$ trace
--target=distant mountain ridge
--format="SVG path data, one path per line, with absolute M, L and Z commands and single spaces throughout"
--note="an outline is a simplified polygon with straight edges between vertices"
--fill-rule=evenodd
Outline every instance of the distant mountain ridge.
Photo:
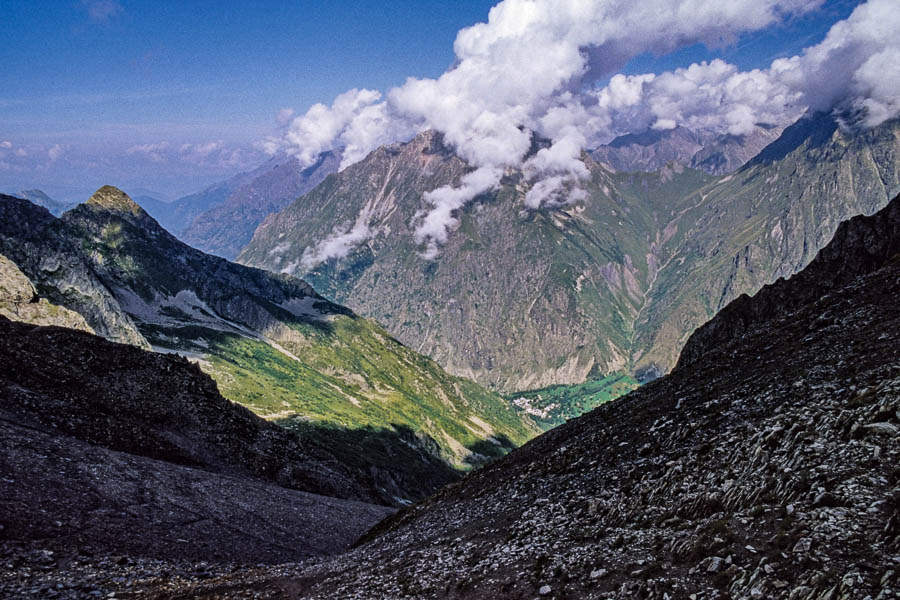
M 53 215 L 58 216 L 63 212 L 75 205 L 73 204 L 59 201 L 52 198 L 41 190 L 37 189 L 21 190 L 13 195 L 20 198 L 29 200 L 33 203 L 43 207 L 50 211 Z
M 754 160 L 733 174 L 717 177 L 672 163 L 654 173 L 613 172 L 586 155 L 590 179 L 584 184 L 588 197 L 561 208 L 536 211 L 522 210 L 528 186 L 515 172 L 507 175 L 502 186 L 458 212 L 459 224 L 434 262 L 419 258 L 412 224 L 427 191 L 456 183 L 470 168 L 443 146 L 440 135 L 426 131 L 409 143 L 386 146 L 334 176 L 261 225 L 238 261 L 276 271 L 294 269 L 330 297 L 386 324 L 402 342 L 434 358 L 448 370 L 509 393 L 628 372 L 645 381 L 670 370 L 690 333 L 731 300 L 802 268 L 830 238 L 840 221 L 856 214 L 876 212 L 900 189 L 900 124 L 895 119 L 867 132 L 844 132 L 828 114 L 808 116 L 786 130 L 768 149 L 788 148 L 773 160 Z M 303 254 L 360 216 L 372 234 L 342 259 L 332 259 L 304 271 Z
M 655 172 L 673 162 L 714 175 L 724 175 L 735 171 L 746 163 L 768 145 L 778 138 L 784 128 L 767 125 L 758 125 L 750 132 L 744 135 L 699 133 L 682 126 L 667 130 L 648 130 L 644 132 L 617 137 L 608 144 L 591 151 L 592 158 L 598 162 L 606 164 L 618 171 L 637 172 Z
M 326 152 L 311 166 L 303 168 L 296 158 L 282 154 L 274 156 L 257 168 L 208 187 L 199 192 L 182 197 L 170 203 L 146 196 L 133 198 L 169 232 L 190 245 L 206 252 L 232 260 L 250 240 L 256 227 L 269 215 L 275 213 L 322 181 L 327 175 L 337 171 L 341 158 L 333 152 Z

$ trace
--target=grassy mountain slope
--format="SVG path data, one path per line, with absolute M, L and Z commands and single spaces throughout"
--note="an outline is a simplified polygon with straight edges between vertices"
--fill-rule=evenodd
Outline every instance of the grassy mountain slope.
M 628 374 L 613 374 L 597 379 L 590 379 L 582 384 L 559 385 L 507 395 L 507 399 L 533 419 L 542 429 L 547 430 L 562 424 L 568 420 L 579 416 L 603 404 L 626 394 L 638 387 L 638 382 Z
M 535 426 L 515 412 L 503 399 L 472 382 L 448 375 L 437 364 L 397 342 L 376 324 L 322 298 L 303 280 L 245 267 L 197 251 L 176 240 L 121 191 L 106 186 L 55 223 L 60 236 L 75 241 L 99 280 L 109 289 L 149 342 L 158 350 L 183 352 L 194 358 L 215 377 L 226 397 L 245 404 L 267 418 L 303 426 L 304 422 L 343 430 L 368 428 L 367 442 L 374 447 L 391 437 L 417 450 L 413 464 L 395 463 L 385 489 L 395 489 L 399 500 L 419 497 L 447 479 L 417 488 L 420 467 L 434 470 L 428 461 L 462 468 L 502 454 L 536 434 Z

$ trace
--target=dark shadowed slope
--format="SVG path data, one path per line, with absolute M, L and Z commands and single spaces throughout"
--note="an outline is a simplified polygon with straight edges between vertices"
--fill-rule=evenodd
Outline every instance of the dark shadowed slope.
M 291 597 L 326 598 L 742 598 L 889 598 L 897 590 L 900 547 L 900 363 L 900 230 L 897 226 L 900 198 L 876 216 L 851 220 L 807 271 L 737 304 L 762 304 L 767 319 L 750 319 L 727 340 L 697 334 L 691 359 L 669 375 L 554 430 L 385 523 L 358 550 L 298 571 L 299 577 L 260 584 Z M 715 331 L 719 316 L 704 329 Z M 264 582 L 258 573 L 246 577 Z
M 379 500 L 365 473 L 346 467 L 326 451 L 228 401 L 218 394 L 215 383 L 195 365 L 178 356 L 155 354 L 75 330 L 16 323 L 0 318 L 0 464 L 4 482 L 0 489 L 0 540 L 4 544 L 30 544 L 66 552 L 122 553 L 168 559 L 227 560 L 247 562 L 280 561 L 333 552 L 349 544 L 391 509 L 366 503 Z
M 503 399 L 466 380 L 450 376 L 434 363 L 399 343 L 375 323 L 321 297 L 304 280 L 246 267 L 198 251 L 177 240 L 120 190 L 106 185 L 85 202 L 58 219 L 26 201 L 0 197 L 0 245 L 49 300 L 83 313 L 98 334 L 112 316 L 122 315 L 157 351 L 186 353 L 216 379 L 224 396 L 329 447 L 369 474 L 384 503 L 396 505 L 420 500 L 459 475 L 454 471 L 502 454 L 538 433 L 529 420 L 518 415 Z M 104 298 L 110 309 L 96 310 Z

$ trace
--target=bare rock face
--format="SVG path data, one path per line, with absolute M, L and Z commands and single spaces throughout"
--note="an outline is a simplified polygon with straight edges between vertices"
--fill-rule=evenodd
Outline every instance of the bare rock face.
M 0 252 L 14 262 L 34 285 L 39 295 L 51 303 L 78 313 L 97 334 L 119 342 L 149 348 L 149 344 L 138 330 L 134 322 L 123 310 L 111 292 L 100 280 L 78 247 L 67 233 L 64 222 L 54 217 L 45 209 L 26 200 L 0 195 Z M 104 195 L 97 201 L 114 202 L 115 198 Z
M 17 266 L 4 256 L 0 254 L 0 314 L 12 320 L 20 321 L 37 325 L 66 327 L 83 331 L 94 333 L 92 329 L 80 314 L 62 307 L 49 303 L 45 298 L 39 298 L 34 287 L 25 275 L 19 270 Z
M 15 304 L 31 303 L 37 295 L 34 287 L 25 275 L 9 259 L 0 254 L 0 302 Z

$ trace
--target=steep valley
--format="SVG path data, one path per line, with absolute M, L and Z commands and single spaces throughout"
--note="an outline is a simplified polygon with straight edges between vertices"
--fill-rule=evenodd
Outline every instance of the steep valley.
M 186 588 L 199 597 L 241 597 L 251 591 L 262 597 L 307 598 L 684 598 L 711 599 L 740 598 L 891 598 L 897 594 L 900 541 L 900 411 L 900 196 L 872 217 L 856 217 L 838 227 L 833 241 L 799 274 L 763 288 L 753 297 L 741 296 L 691 336 L 674 372 L 552 430 L 429 499 L 382 522 L 354 550 L 329 560 L 237 574 Z

